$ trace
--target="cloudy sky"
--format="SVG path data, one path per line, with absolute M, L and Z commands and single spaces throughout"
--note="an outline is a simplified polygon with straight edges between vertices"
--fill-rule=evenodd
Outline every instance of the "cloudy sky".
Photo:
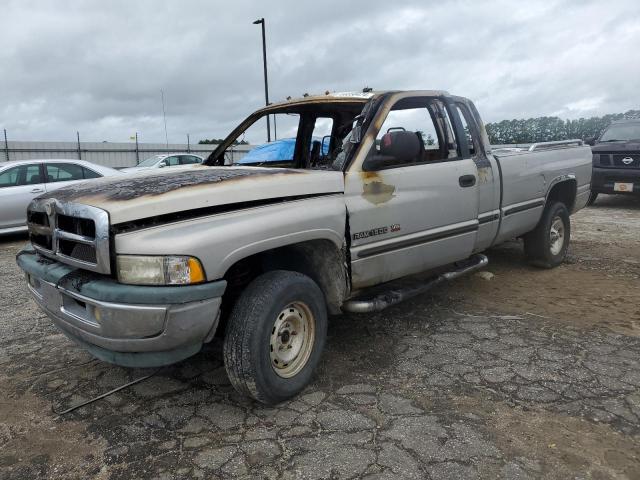
M 7 128 L 10 140 L 73 140 L 78 129 L 84 141 L 126 141 L 137 130 L 141 141 L 164 141 L 160 89 L 165 92 L 169 142 L 184 142 L 189 132 L 192 140 L 225 136 L 235 124 L 264 102 L 260 28 L 251 22 L 260 16 L 267 19 L 267 42 L 271 101 L 313 92 L 359 90 L 366 85 L 379 89 L 442 89 L 474 99 L 485 121 L 545 115 L 573 118 L 640 109 L 640 0 L 506 1 L 321 1 L 282 0 L 188 1 L 2 1 L 0 7 L 0 128 Z

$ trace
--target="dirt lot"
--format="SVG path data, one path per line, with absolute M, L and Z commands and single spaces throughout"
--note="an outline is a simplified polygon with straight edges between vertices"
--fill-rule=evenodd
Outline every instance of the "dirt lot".
M 0 241 L 0 479 L 65 478 L 310 478 L 519 478 L 639 479 L 640 471 L 640 200 L 605 196 L 573 218 L 573 239 L 567 263 L 552 271 L 536 270 L 523 264 L 521 247 L 516 241 L 489 251 L 491 280 L 475 275 L 437 289 L 422 297 L 374 315 L 334 317 L 324 358 L 315 380 L 298 399 L 270 409 L 235 395 L 222 368 L 219 343 L 180 365 L 160 370 L 154 377 L 61 417 L 52 412 L 112 389 L 150 372 L 126 370 L 96 361 L 57 332 L 27 297 L 26 289 L 13 259 L 25 238 L 13 237 Z

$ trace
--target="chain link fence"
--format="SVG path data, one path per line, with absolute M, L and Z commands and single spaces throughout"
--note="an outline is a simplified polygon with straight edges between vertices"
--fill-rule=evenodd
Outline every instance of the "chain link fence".
M 79 133 L 76 142 L 9 141 L 7 137 L 7 131 L 5 130 L 0 156 L 0 162 L 5 161 L 40 159 L 79 159 L 114 168 L 134 166 L 138 163 L 154 155 L 160 154 L 184 152 L 192 153 L 206 158 L 217 146 L 216 144 L 207 144 L 173 143 L 169 144 L 161 143 L 139 143 L 135 141 L 119 143 L 109 142 L 81 142 Z M 246 145 L 238 145 L 227 155 L 230 161 L 237 161 L 253 147 Z

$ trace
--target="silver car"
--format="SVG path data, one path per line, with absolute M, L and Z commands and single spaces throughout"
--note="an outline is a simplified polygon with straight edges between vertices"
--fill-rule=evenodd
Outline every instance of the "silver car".
M 0 164 L 0 234 L 26 231 L 26 212 L 29 202 L 39 195 L 80 181 L 123 174 L 114 169 L 79 160 L 49 159 L 37 159 L 39 160 L 13 161 Z
M 155 155 L 141 162 L 134 167 L 130 167 L 119 169 L 123 172 L 131 173 L 152 168 L 159 168 L 201 164 L 204 159 L 200 156 L 189 153 L 174 153 L 172 154 L 165 154 Z

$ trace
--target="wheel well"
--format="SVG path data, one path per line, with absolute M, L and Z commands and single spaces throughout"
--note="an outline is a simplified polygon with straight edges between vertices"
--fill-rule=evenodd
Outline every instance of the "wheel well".
M 575 204 L 577 189 L 577 183 L 575 179 L 570 179 L 559 182 L 552 187 L 547 196 L 547 203 L 558 201 L 564 203 L 568 211 L 572 212 Z
M 279 270 L 291 270 L 307 275 L 315 281 L 324 293 L 329 313 L 336 314 L 341 312 L 340 307 L 347 296 L 350 288 L 349 284 L 344 251 L 339 249 L 330 240 L 313 240 L 289 245 L 255 254 L 240 260 L 231 266 L 223 276 L 228 284 L 227 290 L 223 298 L 223 309 L 228 311 L 247 285 L 258 276 L 268 271 Z

